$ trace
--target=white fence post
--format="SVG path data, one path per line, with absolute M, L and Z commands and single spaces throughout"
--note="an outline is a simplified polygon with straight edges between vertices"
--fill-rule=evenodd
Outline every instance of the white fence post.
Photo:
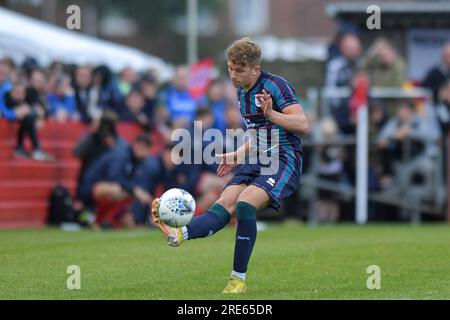
M 368 106 L 364 105 L 359 108 L 358 113 L 357 129 L 356 160 L 356 211 L 355 216 L 357 224 L 363 224 L 367 223 L 368 217 L 368 119 Z

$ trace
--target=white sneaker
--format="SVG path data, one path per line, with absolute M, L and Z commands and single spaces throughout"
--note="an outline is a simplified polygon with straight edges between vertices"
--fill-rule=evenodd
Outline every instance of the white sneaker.
M 40 150 L 35 150 L 32 154 L 32 159 L 38 161 L 53 161 L 54 159 L 53 157 L 48 154 L 47 154 Z

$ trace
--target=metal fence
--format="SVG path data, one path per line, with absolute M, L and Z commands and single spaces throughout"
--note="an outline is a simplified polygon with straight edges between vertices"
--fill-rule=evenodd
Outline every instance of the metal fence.
M 369 111 L 371 99 L 423 99 L 425 108 L 424 110 L 427 121 L 433 121 L 433 114 L 432 95 L 429 90 L 422 88 L 405 89 L 401 88 L 371 88 L 369 94 L 369 106 L 358 111 L 358 119 L 356 127 L 356 135 L 347 135 L 335 141 L 326 141 L 318 139 L 307 139 L 304 143 L 305 147 L 312 147 L 313 153 L 307 155 L 310 159 L 311 166 L 303 177 L 302 197 L 306 198 L 309 202 L 308 217 L 309 224 L 314 224 L 318 222 L 316 206 L 318 190 L 327 190 L 337 194 L 347 199 L 355 199 L 355 219 L 357 224 L 365 224 L 368 220 L 368 201 L 392 205 L 401 208 L 403 215 L 408 215 L 413 223 L 420 222 L 422 212 L 444 215 L 446 210 L 445 205 L 448 197 L 446 177 L 443 177 L 442 152 L 436 152 L 434 156 L 418 164 L 425 173 L 426 178 L 424 183 L 420 185 L 411 185 L 408 181 L 408 167 L 406 163 L 410 163 L 407 140 L 403 147 L 406 155 L 404 165 L 400 166 L 397 184 L 397 189 L 387 191 L 373 192 L 368 192 L 368 174 L 369 148 L 374 145 L 374 141 L 369 141 L 368 137 L 369 121 Z M 319 178 L 317 170 L 319 159 L 318 149 L 322 146 L 331 145 L 354 146 L 356 150 L 355 168 L 356 172 L 356 185 L 344 184 Z M 307 108 L 317 120 L 332 116 L 328 102 L 332 99 L 350 97 L 352 91 L 348 88 L 310 88 L 307 93 Z M 436 149 L 439 141 L 435 141 Z

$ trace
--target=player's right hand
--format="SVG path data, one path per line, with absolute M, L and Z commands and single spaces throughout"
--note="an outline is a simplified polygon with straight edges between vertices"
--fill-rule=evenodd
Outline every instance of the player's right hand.
M 233 152 L 234 153 L 220 154 L 216 154 L 216 157 L 221 158 L 221 161 L 217 170 L 217 174 L 220 178 L 230 172 L 233 168 L 237 166 L 237 163 L 235 153 Z

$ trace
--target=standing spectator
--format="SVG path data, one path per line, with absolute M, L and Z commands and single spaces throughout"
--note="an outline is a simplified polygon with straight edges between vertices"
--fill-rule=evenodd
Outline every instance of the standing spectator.
M 401 87 L 406 81 L 406 69 L 405 62 L 387 40 L 383 38 L 378 38 L 369 50 L 363 66 L 364 71 L 368 73 L 372 87 Z
M 432 68 L 427 74 L 425 78 L 422 83 L 423 86 L 431 89 L 433 93 L 433 98 L 435 105 L 439 100 L 439 91 L 446 81 L 450 80 L 450 42 L 445 44 L 442 50 L 442 62 L 438 65 Z
M 359 68 L 361 52 L 361 46 L 359 38 L 353 34 L 349 33 L 342 36 L 340 40 L 339 47 L 341 55 L 334 58 L 327 64 L 326 79 L 326 86 L 331 88 L 338 87 L 350 87 L 354 75 Z M 354 133 L 355 129 L 354 125 L 351 120 L 351 117 L 348 98 L 332 98 L 330 101 L 331 112 L 335 119 L 342 133 L 349 134 Z
M 56 80 L 54 92 L 48 95 L 48 111 L 50 116 L 56 119 L 61 122 L 64 122 L 68 120 L 77 120 L 76 104 L 75 101 L 74 92 L 70 84 L 70 79 L 67 77 L 62 77 Z
M 183 65 L 177 68 L 172 84 L 161 93 L 161 101 L 167 110 L 174 127 L 182 127 L 187 128 L 194 119 L 197 108 L 197 103 L 189 92 L 188 89 L 189 73 L 189 69 Z

